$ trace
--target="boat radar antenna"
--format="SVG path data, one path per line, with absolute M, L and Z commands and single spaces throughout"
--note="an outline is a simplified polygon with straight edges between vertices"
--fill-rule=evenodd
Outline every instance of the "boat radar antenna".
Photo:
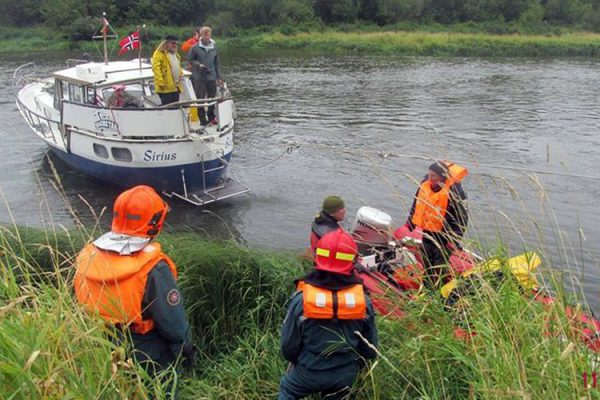
M 106 12 L 103 12 L 102 15 L 101 24 L 100 22 L 101 27 L 99 30 L 97 29 L 91 39 L 103 39 L 103 56 L 104 64 L 107 65 L 108 63 L 108 39 L 111 38 L 117 39 L 118 37 L 117 33 L 112 27 L 106 17 Z

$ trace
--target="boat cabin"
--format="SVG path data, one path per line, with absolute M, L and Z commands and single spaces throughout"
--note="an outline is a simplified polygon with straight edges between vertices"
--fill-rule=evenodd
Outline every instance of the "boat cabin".
M 161 105 L 159 97 L 155 92 L 154 79 L 151 65 L 138 63 L 129 61 L 118 61 L 107 65 L 96 63 L 88 63 L 58 71 L 53 74 L 54 80 L 54 108 L 59 109 L 61 101 L 68 101 L 73 103 L 115 108 L 155 108 Z M 183 83 L 184 89 L 179 101 L 192 101 L 196 99 L 189 79 L 184 79 Z M 189 77 L 190 73 L 184 70 L 184 77 Z

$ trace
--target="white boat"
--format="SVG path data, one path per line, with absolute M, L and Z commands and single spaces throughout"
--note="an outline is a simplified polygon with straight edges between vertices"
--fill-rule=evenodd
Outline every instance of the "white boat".
M 78 63 L 68 59 L 67 68 L 55 72 L 49 77 L 35 77 L 35 64 L 29 63 L 18 68 L 13 75 L 17 106 L 32 130 L 49 145 L 53 153 L 70 166 L 100 180 L 127 187 L 142 184 L 150 185 L 167 196 L 181 199 L 196 205 L 203 205 L 248 192 L 247 188 L 229 178 L 226 173 L 232 155 L 235 107 L 226 87 L 221 87 L 216 98 L 197 100 L 187 70 L 183 82 L 183 92 L 178 103 L 162 106 L 154 88 L 154 81 L 151 65 L 136 60 L 101 63 L 84 62 Z M 216 125 L 202 126 L 196 117 L 195 108 L 215 105 Z M 130 99 L 120 107 L 111 107 L 115 88 L 123 90 L 122 98 Z

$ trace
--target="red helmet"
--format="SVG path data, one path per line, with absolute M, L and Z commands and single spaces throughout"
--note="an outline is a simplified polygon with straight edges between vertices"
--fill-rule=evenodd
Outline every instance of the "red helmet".
M 352 237 L 342 229 L 338 229 L 325 235 L 317 242 L 316 255 L 316 269 L 344 275 L 351 275 L 355 258 L 357 254 L 357 245 Z
M 143 185 L 139 185 L 120 194 L 114 203 L 112 227 L 112 232 L 126 235 L 151 238 L 157 235 L 161 230 L 168 210 L 168 206 L 156 192 L 153 188 Z

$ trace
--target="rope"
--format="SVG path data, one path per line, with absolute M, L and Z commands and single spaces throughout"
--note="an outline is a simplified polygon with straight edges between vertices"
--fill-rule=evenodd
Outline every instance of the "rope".
M 290 155 L 302 146 L 305 147 L 312 147 L 317 149 L 330 151 L 334 150 L 340 153 L 346 153 L 356 155 L 373 155 L 381 158 L 382 162 L 389 158 L 409 159 L 431 161 L 437 160 L 431 156 L 419 155 L 408 155 L 398 154 L 391 152 L 386 152 L 379 150 L 356 150 L 328 145 L 321 145 L 312 143 L 295 141 L 291 143 L 287 143 L 287 147 L 279 154 L 274 158 L 262 164 L 255 166 L 242 167 L 235 165 L 229 165 L 230 168 L 241 170 L 254 170 L 266 167 L 276 162 L 285 155 Z M 456 160 L 451 160 L 457 164 L 496 169 L 507 170 L 526 173 L 535 173 L 545 175 L 550 175 L 595 180 L 600 180 L 600 176 L 578 174 L 556 171 L 550 171 L 538 169 L 521 167 L 514 167 L 503 165 L 498 165 Z
M 391 152 L 386 152 L 379 150 L 355 150 L 327 145 L 322 145 L 305 142 L 292 142 L 284 152 L 277 157 L 277 159 L 287 152 L 291 154 L 293 150 L 301 146 L 306 147 L 311 147 L 323 150 L 336 151 L 342 153 L 346 153 L 356 155 L 373 155 L 381 158 L 382 162 L 389 158 L 410 159 L 418 160 L 435 161 L 436 159 L 430 156 L 420 155 L 410 155 L 398 154 Z M 507 166 L 457 160 L 451 160 L 457 164 L 506 170 L 528 173 L 535 173 L 545 175 L 550 175 L 585 179 L 596 180 L 600 180 L 600 176 L 568 173 L 569 172 L 551 171 L 531 168 Z M 292 148 L 290 152 L 290 147 Z
M 293 143 L 288 145 L 281 153 L 274 158 L 266 162 L 266 163 L 255 166 L 241 167 L 227 163 L 229 167 L 233 169 L 244 170 L 255 170 L 263 168 L 268 166 L 274 163 L 287 154 L 290 155 L 292 154 L 294 150 L 299 149 L 300 145 L 296 143 Z M 223 158 L 219 157 L 220 161 L 227 162 Z

